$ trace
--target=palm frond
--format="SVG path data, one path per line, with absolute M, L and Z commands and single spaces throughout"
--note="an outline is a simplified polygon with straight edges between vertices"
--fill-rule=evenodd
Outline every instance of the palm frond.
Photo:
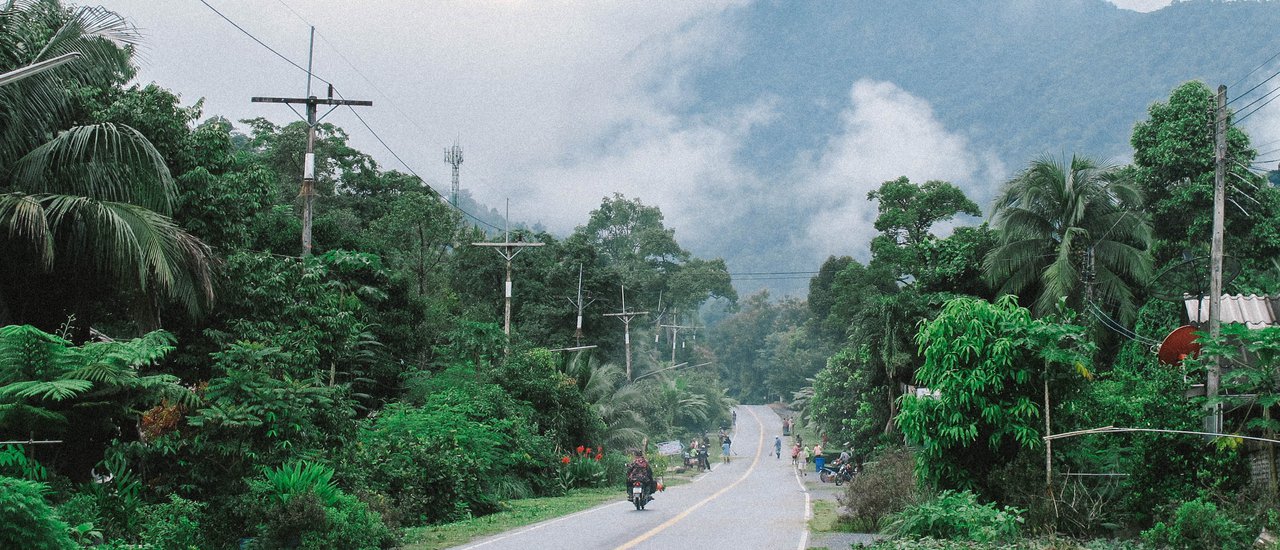
M 0 387 L 0 396 L 4 396 L 20 398 L 34 398 L 57 401 L 73 398 L 93 388 L 93 383 L 87 380 L 34 380 L 17 382 Z

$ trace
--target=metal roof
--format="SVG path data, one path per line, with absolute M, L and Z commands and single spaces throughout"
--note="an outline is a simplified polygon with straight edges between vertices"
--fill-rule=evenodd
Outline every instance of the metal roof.
M 1280 311 L 1280 297 L 1251 295 L 1223 295 L 1221 303 L 1221 323 L 1241 323 L 1251 328 L 1260 328 L 1277 325 L 1277 311 Z M 1207 323 L 1209 318 L 1209 296 L 1197 297 L 1184 294 L 1184 303 L 1189 322 L 1196 324 Z

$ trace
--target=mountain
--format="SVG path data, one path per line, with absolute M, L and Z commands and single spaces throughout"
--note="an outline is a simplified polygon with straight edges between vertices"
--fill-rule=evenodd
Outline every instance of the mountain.
M 694 86 L 701 99 L 689 108 L 709 113 L 726 112 L 764 97 L 773 97 L 776 120 L 753 131 L 738 160 L 766 178 L 798 191 L 805 187 L 800 151 L 818 151 L 841 130 L 853 83 L 866 80 L 890 83 L 929 104 L 933 115 L 948 131 L 964 137 L 971 150 L 994 156 L 1009 174 L 1040 155 L 1081 153 L 1124 163 L 1130 157 L 1129 134 L 1152 102 L 1166 100 L 1171 89 L 1188 80 L 1230 84 L 1229 97 L 1235 97 L 1278 69 L 1271 57 L 1280 51 L 1280 5 L 1275 2 L 1186 0 L 1147 14 L 1120 9 L 1103 0 L 862 0 L 797 2 L 770 0 L 750 4 L 729 14 L 738 30 L 731 54 L 697 74 Z M 749 208 L 736 219 L 717 222 L 723 232 L 739 226 L 743 218 L 771 217 L 776 231 L 694 245 L 695 252 L 724 256 L 735 271 L 815 269 L 825 251 L 814 247 L 812 265 L 796 265 L 795 247 L 809 235 L 794 221 L 805 216 L 805 206 L 776 201 L 768 208 Z M 1002 181 L 960 182 L 974 200 L 985 206 Z M 805 293 L 806 280 L 769 284 L 775 293 Z M 1280 82 L 1279 77 L 1231 106 L 1238 108 Z M 1259 134 L 1271 135 L 1266 127 L 1245 127 Z M 751 292 L 751 282 L 738 290 Z M 1280 112 L 1280 102 L 1268 109 Z

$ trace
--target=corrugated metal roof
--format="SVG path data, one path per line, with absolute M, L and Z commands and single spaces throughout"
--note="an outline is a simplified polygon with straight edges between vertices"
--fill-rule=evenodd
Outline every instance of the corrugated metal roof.
M 1259 296 L 1252 294 L 1247 296 L 1243 295 L 1223 295 L 1221 305 L 1221 323 L 1242 323 L 1251 328 L 1260 328 L 1277 324 L 1277 312 L 1280 308 L 1280 297 Z M 1184 294 L 1184 303 L 1188 319 L 1192 323 L 1207 323 L 1209 318 L 1209 296 L 1199 298 Z

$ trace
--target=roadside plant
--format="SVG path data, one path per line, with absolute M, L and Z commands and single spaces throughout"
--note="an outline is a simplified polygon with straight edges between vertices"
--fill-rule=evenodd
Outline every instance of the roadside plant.
M 1238 549 L 1248 548 L 1253 538 L 1249 529 L 1231 518 L 1213 503 L 1198 498 L 1181 504 L 1167 522 L 1160 522 L 1142 533 L 1142 539 L 1147 543 L 1158 548 L 1165 548 L 1182 550 L 1203 549 Z
M 933 500 L 908 507 L 902 511 L 892 515 L 883 532 L 898 538 L 922 538 L 926 537 L 982 543 L 1001 542 L 1012 542 L 1019 537 L 1023 511 L 1012 507 L 997 507 L 994 503 L 981 504 L 975 494 L 969 491 L 956 492 L 944 490 Z
M 35 550 L 69 550 L 79 547 L 71 540 L 67 525 L 44 499 L 48 487 L 42 483 L 4 476 L 0 476 L 0 548 L 21 548 Z

